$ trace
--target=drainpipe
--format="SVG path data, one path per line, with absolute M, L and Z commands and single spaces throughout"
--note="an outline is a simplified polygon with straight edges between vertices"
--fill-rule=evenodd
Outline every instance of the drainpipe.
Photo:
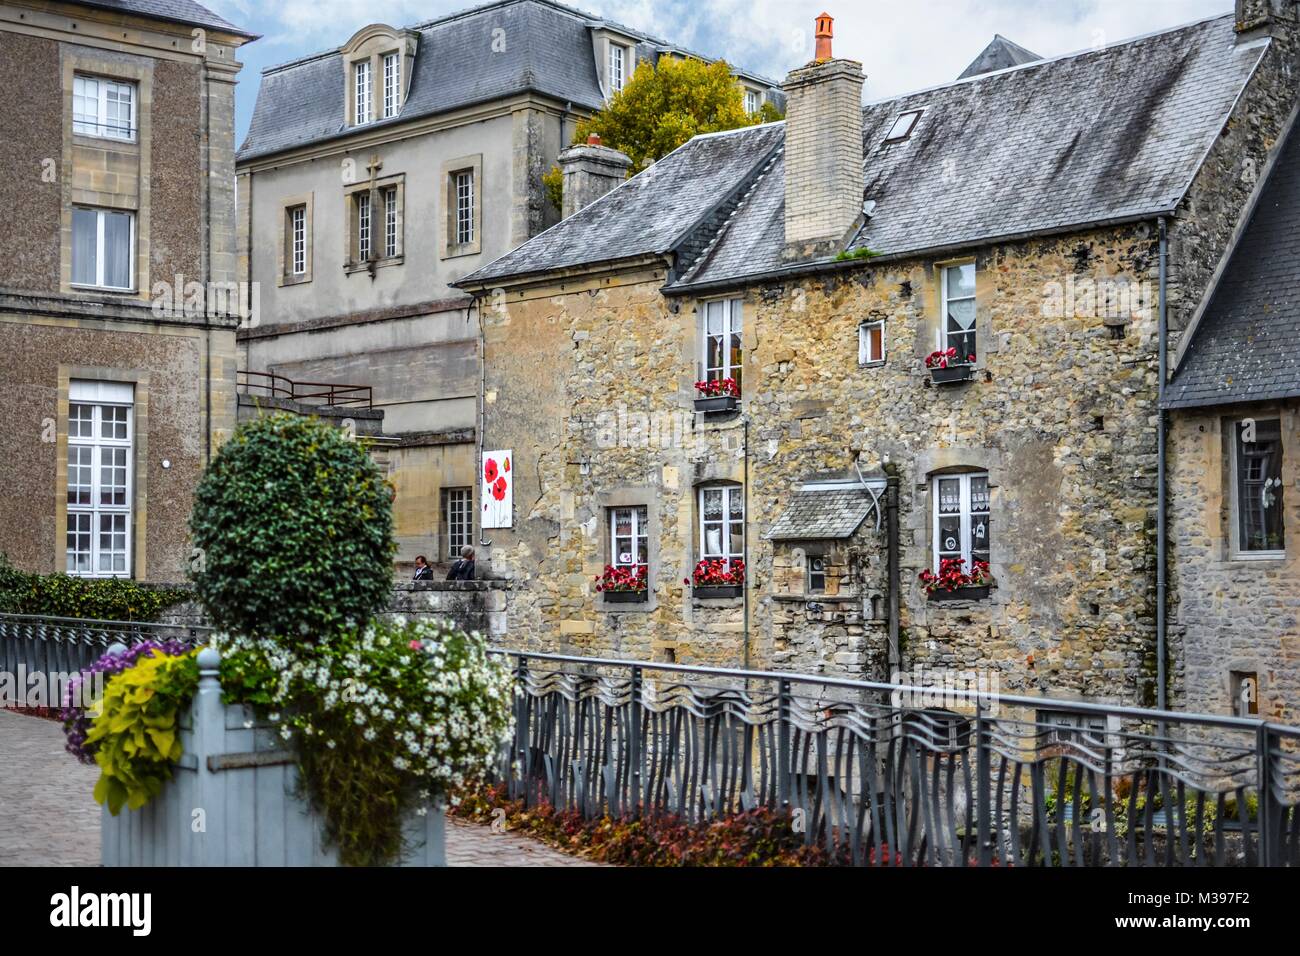
M 889 672 L 885 680 L 894 681 L 894 675 L 901 671 L 900 630 L 900 582 L 899 501 L 900 479 L 897 465 L 887 462 L 882 466 L 886 473 L 886 513 L 887 535 L 888 587 L 888 661 Z
M 1166 574 L 1167 552 L 1166 491 L 1166 446 L 1167 416 L 1163 404 L 1166 386 L 1168 357 L 1167 352 L 1168 317 L 1167 306 L 1168 245 L 1166 216 L 1159 217 L 1159 293 L 1158 316 L 1158 351 L 1159 357 L 1158 408 L 1157 521 L 1156 637 L 1157 641 L 1157 707 L 1162 710 L 1167 709 L 1166 672 Z
M 749 433 L 749 417 L 747 413 L 743 417 L 744 456 L 743 465 L 743 506 L 745 518 L 746 560 L 750 558 L 748 535 L 750 524 L 750 502 Z M 742 589 L 743 607 L 743 658 L 745 671 L 750 669 L 750 584 L 751 575 L 747 565 L 745 585 Z

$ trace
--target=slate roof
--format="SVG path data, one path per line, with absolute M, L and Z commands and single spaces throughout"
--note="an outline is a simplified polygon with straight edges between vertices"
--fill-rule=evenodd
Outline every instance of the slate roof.
M 1261 43 L 1237 44 L 1231 16 L 1224 16 L 1094 51 L 1033 63 L 872 104 L 864 108 L 864 198 L 876 204 L 869 221 L 851 246 L 889 255 L 972 246 L 1013 237 L 1046 233 L 1098 223 L 1131 220 L 1172 211 L 1181 200 L 1265 50 Z M 731 281 L 780 269 L 783 242 L 784 172 L 779 167 L 760 181 L 709 254 L 681 279 L 680 285 Z M 886 145 L 883 138 L 901 112 L 924 110 L 908 141 Z
M 834 490 L 819 490 L 801 489 L 794 493 L 785 509 L 765 537 L 774 540 L 833 540 L 851 537 L 876 506 L 873 496 L 864 489 L 848 487 Z
M 679 50 L 662 40 L 548 0 L 502 0 L 410 27 L 419 34 L 408 97 L 397 117 L 366 124 L 365 131 L 532 90 L 589 110 L 603 105 L 591 40 L 591 27 L 603 26 L 637 39 L 637 59 L 655 59 L 662 51 Z M 248 134 L 236 155 L 239 162 L 357 132 L 345 122 L 345 77 L 340 49 L 264 69 Z M 494 31 L 506 39 L 505 51 L 493 53 Z M 775 82 L 741 70 L 740 75 L 776 86 Z
M 1043 59 L 1038 55 L 996 33 L 994 38 L 960 75 L 957 79 L 963 79 L 1009 68 Z
M 85 6 L 153 18 L 227 32 L 252 39 L 257 36 L 240 28 L 192 0 L 75 0 Z
M 1166 388 L 1164 408 L 1187 408 L 1241 402 L 1300 397 L 1300 354 L 1295 347 L 1300 340 L 1300 134 L 1293 128 L 1278 153 L 1251 216 L 1215 288 L 1174 377 Z
M 751 173 L 757 159 L 769 156 L 782 142 L 784 125 L 771 123 L 693 139 L 578 212 L 455 284 L 463 288 L 489 282 L 501 277 L 543 273 L 555 269 L 667 253 L 687 238 L 693 229 Z

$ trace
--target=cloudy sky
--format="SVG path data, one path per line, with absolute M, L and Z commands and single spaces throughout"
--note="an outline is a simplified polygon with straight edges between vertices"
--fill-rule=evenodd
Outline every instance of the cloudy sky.
M 651 33 L 674 43 L 725 59 L 776 79 L 811 57 L 813 18 L 824 9 L 835 17 L 835 53 L 863 61 L 868 78 L 866 96 L 870 101 L 954 79 L 997 32 L 1045 57 L 1074 52 L 1230 11 L 1234 0 L 854 0 L 572 0 L 569 5 Z M 377 21 L 402 27 L 482 4 L 459 0 L 307 0 L 202 0 L 206 5 L 263 38 L 241 51 L 245 66 L 238 91 L 238 135 L 241 142 L 250 120 L 260 71 L 267 66 L 340 45 L 359 27 Z

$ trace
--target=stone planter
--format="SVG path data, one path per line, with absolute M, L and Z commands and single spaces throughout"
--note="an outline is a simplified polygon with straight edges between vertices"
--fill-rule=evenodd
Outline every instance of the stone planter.
M 938 589 L 929 593 L 928 600 L 932 602 L 977 601 L 989 599 L 990 591 L 990 585 L 960 587 L 956 589 Z
M 736 411 L 739 404 L 739 398 L 735 396 L 725 396 L 697 397 L 694 401 L 694 408 L 696 412 L 707 413 L 720 413 Z
M 256 723 L 250 707 L 223 705 L 217 674 L 219 659 L 214 650 L 206 649 L 199 654 L 200 685 L 189 711 L 181 720 L 182 757 L 159 795 L 138 811 L 123 808 L 116 818 L 103 808 L 101 820 L 101 861 L 104 866 L 339 866 L 335 849 L 322 844 L 323 822 L 299 794 L 296 762 L 273 725 Z M 423 817 L 413 812 L 402 824 L 407 851 L 399 866 L 445 866 L 445 815 L 442 803 L 435 803 Z
M 740 597 L 743 593 L 743 585 L 735 584 L 733 585 L 716 585 L 708 586 L 694 585 L 692 591 L 694 598 L 704 600 L 724 599 Z
M 648 590 L 627 590 L 625 591 L 607 591 L 599 592 L 605 603 L 626 604 L 648 603 Z
M 944 368 L 935 367 L 930 369 L 932 379 L 935 384 L 947 384 L 968 381 L 972 379 L 974 374 L 974 365 L 955 365 Z

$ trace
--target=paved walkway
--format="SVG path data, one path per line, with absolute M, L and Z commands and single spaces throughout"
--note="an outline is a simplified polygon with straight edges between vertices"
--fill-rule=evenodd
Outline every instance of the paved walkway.
M 100 854 L 100 809 L 91 796 L 98 769 L 80 764 L 64 750 L 64 735 L 58 723 L 0 710 L 0 866 L 45 865 L 70 866 L 98 866 Z M 554 850 L 538 842 L 510 833 L 495 834 L 488 827 L 449 819 L 447 827 L 449 866 L 585 866 L 596 865 Z

